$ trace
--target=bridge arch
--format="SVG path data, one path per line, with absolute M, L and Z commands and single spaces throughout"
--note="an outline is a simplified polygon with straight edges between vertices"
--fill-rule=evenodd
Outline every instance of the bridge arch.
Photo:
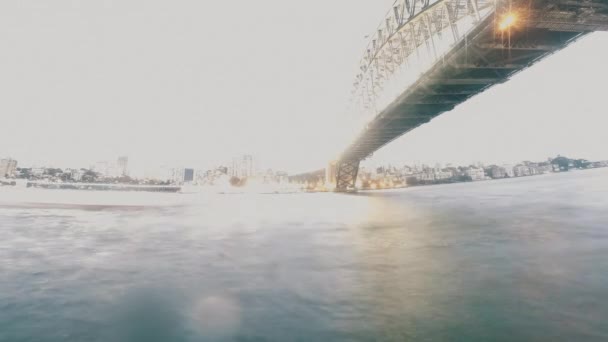
M 354 188 L 360 161 L 391 141 L 496 84 L 505 82 L 513 75 L 561 49 L 589 32 L 608 29 L 608 0 L 571 1 L 567 0 L 397 0 L 373 34 L 360 62 L 359 70 L 353 83 L 352 100 L 349 108 L 354 116 L 369 122 L 337 159 L 336 191 L 344 191 Z

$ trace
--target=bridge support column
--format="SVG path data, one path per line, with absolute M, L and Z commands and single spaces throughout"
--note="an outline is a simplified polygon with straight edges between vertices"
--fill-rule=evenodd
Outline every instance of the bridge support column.
M 336 185 L 335 192 L 345 192 L 350 189 L 354 189 L 356 180 L 358 175 L 360 160 L 349 160 L 347 161 L 339 161 L 337 166 Z

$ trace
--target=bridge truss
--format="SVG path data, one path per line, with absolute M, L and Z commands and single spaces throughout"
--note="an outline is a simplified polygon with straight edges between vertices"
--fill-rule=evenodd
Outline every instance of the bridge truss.
M 608 0 L 397 0 L 373 35 L 360 63 L 360 70 L 353 85 L 351 111 L 369 122 L 351 145 L 342 154 L 337 164 L 336 191 L 345 191 L 355 186 L 359 162 L 389 142 L 494 85 L 505 81 L 515 74 L 567 45 L 588 32 L 608 29 Z

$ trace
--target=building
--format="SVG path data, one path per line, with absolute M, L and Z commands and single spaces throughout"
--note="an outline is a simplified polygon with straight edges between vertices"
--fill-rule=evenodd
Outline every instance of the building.
M 117 163 L 117 170 L 120 176 L 127 176 L 129 175 L 128 168 L 128 157 L 124 156 L 122 156 L 118 158 Z
M 45 171 L 45 169 L 43 168 L 37 167 L 39 168 L 32 168 L 31 170 L 31 174 L 36 177 L 42 177 L 44 175 Z
M 80 169 L 65 169 L 63 174 L 67 174 L 71 180 L 78 182 L 82 180 L 84 173 L 84 171 Z
M 512 165 L 502 165 L 505 171 L 505 177 L 510 178 L 511 178 L 515 177 L 514 168 L 514 166 Z
M 202 185 L 207 183 L 210 178 L 211 180 L 212 171 L 210 170 L 197 169 L 195 170 L 194 171 L 194 180 L 193 182 L 198 185 Z
M 171 182 L 175 184 L 179 184 L 183 183 L 183 168 L 172 168 L 167 170 L 167 179 L 171 181 Z
M 233 160 L 231 172 L 231 176 L 237 177 L 242 179 L 245 178 L 253 177 L 255 174 L 254 160 L 252 155 L 245 155 L 233 158 Z
M 469 167 L 465 172 L 465 174 L 471 178 L 471 180 L 475 181 L 484 180 L 485 178 L 485 172 L 483 168 Z
M 119 157 L 116 162 L 98 161 L 89 168 L 103 177 L 108 178 L 114 178 L 119 177 L 128 176 L 128 157 Z
M 435 179 L 438 180 L 444 180 L 449 179 L 453 177 L 453 173 L 448 169 L 442 169 L 444 170 L 438 169 L 440 170 L 435 170 Z
M 543 162 L 538 164 L 537 169 L 539 173 L 544 174 L 549 173 L 553 171 L 553 167 L 552 167 L 551 163 L 547 162 Z
M 183 182 L 192 182 L 194 179 L 194 169 L 190 168 L 186 168 L 185 170 L 184 168 Z
M 420 182 L 430 182 L 435 180 L 435 174 L 430 170 L 426 170 L 423 172 L 417 173 L 415 176 L 416 179 Z
M 530 168 L 528 166 L 520 164 L 517 164 L 513 169 L 513 170 L 515 177 L 531 176 Z
M 506 168 L 499 166 L 495 165 L 491 165 L 488 171 L 488 174 L 491 178 L 495 179 L 499 179 L 503 178 L 508 177 L 507 171 Z
M 401 169 L 401 173 L 404 175 L 412 175 L 414 172 L 413 168 L 407 165 L 406 165 Z
M 194 169 L 190 168 L 174 168 L 169 171 L 168 179 L 169 178 L 173 183 L 178 184 L 183 184 L 187 182 L 193 182 L 194 180 Z
M 0 160 L 0 178 L 9 177 L 9 178 L 14 176 L 17 166 L 17 161 L 13 159 L 7 158 L 8 159 L 4 159 Z

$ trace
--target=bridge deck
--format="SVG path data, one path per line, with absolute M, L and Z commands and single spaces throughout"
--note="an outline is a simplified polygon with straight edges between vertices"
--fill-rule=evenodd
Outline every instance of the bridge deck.
M 512 36 L 510 44 L 496 41 L 494 26 L 487 22 L 480 30 L 472 33 L 468 38 L 466 47 L 462 46 L 454 49 L 452 55 L 439 62 L 372 121 L 342 155 L 341 161 L 358 161 L 367 157 L 375 151 L 396 138 L 442 114 L 492 86 L 506 81 L 515 74 L 547 56 L 563 48 L 586 32 L 568 30 L 564 31 L 549 30 L 545 28 L 529 27 L 524 34 Z

